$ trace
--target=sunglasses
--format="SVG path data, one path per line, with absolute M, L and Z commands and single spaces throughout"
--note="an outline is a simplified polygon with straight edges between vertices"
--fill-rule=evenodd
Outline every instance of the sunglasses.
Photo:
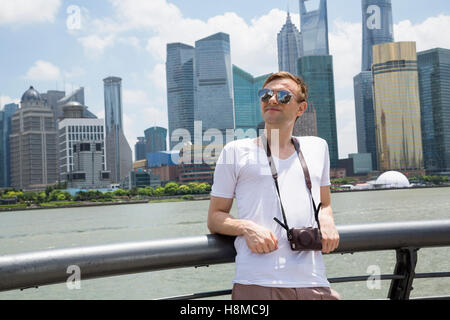
M 278 102 L 282 104 L 288 104 L 293 96 L 294 95 L 290 92 L 285 90 L 280 90 L 276 92 L 276 97 Z M 258 95 L 259 99 L 263 102 L 266 102 L 270 100 L 275 94 L 275 92 L 269 89 L 262 89 L 258 91 Z

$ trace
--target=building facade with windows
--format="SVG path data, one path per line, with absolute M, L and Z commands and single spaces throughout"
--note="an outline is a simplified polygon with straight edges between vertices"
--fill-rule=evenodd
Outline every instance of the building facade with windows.
M 334 88 L 333 61 L 332 56 L 328 55 L 318 55 L 316 56 L 304 56 L 298 60 L 298 74 L 300 74 L 308 86 L 308 102 L 310 109 L 314 108 L 316 112 L 317 135 L 327 141 L 330 155 L 330 167 L 335 169 L 338 165 L 338 145 L 337 140 L 336 117 L 335 95 Z
M 226 133 L 226 129 L 235 129 L 235 123 L 234 99 L 233 86 L 233 76 L 230 52 L 230 39 L 228 34 L 220 32 L 199 40 L 195 42 L 194 98 L 195 102 L 194 107 L 194 121 L 201 121 L 202 127 L 202 138 L 204 132 L 211 128 L 217 129 L 221 131 L 224 137 Z M 200 141 L 199 137 L 194 137 L 194 141 Z
M 189 137 L 185 137 L 185 142 L 189 141 L 193 144 L 194 132 L 194 64 L 195 48 L 191 46 L 181 43 L 167 43 L 166 70 L 167 98 L 168 114 L 168 123 L 169 145 L 171 149 L 179 143 L 179 140 L 171 141 L 172 133 L 179 128 L 185 130 L 189 133 Z
M 396 170 L 401 171 L 420 171 L 424 169 L 423 157 L 421 119 L 416 46 L 415 42 L 392 42 L 373 46 L 373 63 L 374 103 L 376 130 L 378 169 L 382 171 Z
M 46 107 L 38 91 L 31 86 L 22 96 L 21 101 L 21 108 L 17 110 L 11 118 L 10 151 L 11 183 L 12 187 L 25 190 L 33 190 L 42 189 L 49 185 L 55 184 L 58 180 L 57 141 L 57 134 L 54 119 L 54 115 L 51 109 Z
M 329 55 L 328 32 L 327 7 L 327 0 L 318 0 L 313 2 L 319 4 L 318 8 L 309 7 L 312 1 L 304 0 L 299 0 L 300 12 L 300 29 L 302 41 L 301 52 L 300 56 L 321 55 Z
M 61 120 L 58 125 L 59 150 L 59 155 L 60 177 L 61 181 L 67 181 L 68 174 L 76 170 L 74 158 L 74 148 L 76 144 L 80 142 L 87 143 L 95 143 L 95 149 L 97 149 L 100 143 L 101 154 L 100 158 L 101 166 L 101 170 L 106 171 L 105 146 L 105 132 L 103 119 L 82 118 L 70 117 L 66 114 L 67 117 Z M 98 150 L 95 150 L 96 158 Z
M 424 161 L 424 165 L 428 174 L 450 174 L 450 49 L 436 48 L 417 53 L 418 63 L 422 132 Z
M 111 170 L 111 178 L 114 183 L 119 183 L 132 170 L 132 151 L 124 134 L 124 130 L 122 118 L 123 118 L 122 92 L 121 83 L 122 79 L 118 77 L 108 77 L 103 80 L 104 84 L 105 119 L 105 128 L 106 164 L 107 170 Z
M 233 79 L 234 101 L 236 128 L 237 129 L 249 130 L 248 129 L 256 130 L 258 123 L 262 121 L 262 116 L 260 102 L 257 94 L 265 81 L 271 74 L 262 75 L 258 77 L 254 77 L 249 73 L 238 67 L 233 64 Z M 256 138 L 256 131 L 255 136 Z

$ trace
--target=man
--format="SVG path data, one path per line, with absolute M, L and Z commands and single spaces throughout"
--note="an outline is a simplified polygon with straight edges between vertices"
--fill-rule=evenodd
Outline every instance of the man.
M 338 247 L 339 236 L 335 226 L 330 202 L 329 159 L 327 141 L 317 137 L 297 137 L 311 176 L 312 186 L 312 197 L 317 204 L 321 201 L 322 207 L 319 215 L 322 237 L 322 251 L 293 251 L 290 247 L 286 232 L 273 218 L 275 217 L 282 221 L 280 202 L 261 138 L 254 139 L 243 139 L 230 142 L 223 149 L 216 166 L 208 216 L 209 232 L 235 236 L 236 260 L 236 272 L 233 281 L 232 299 L 340 299 L 339 294 L 331 289 L 326 277 L 322 253 L 330 253 Z M 305 179 L 291 136 L 296 119 L 304 113 L 307 107 L 307 87 L 301 79 L 286 72 L 280 72 L 270 76 L 264 84 L 260 94 L 262 115 L 265 122 L 265 134 L 278 175 L 279 190 L 286 217 L 291 227 L 307 227 L 314 226 L 315 222 L 311 196 L 306 186 Z M 238 218 L 229 215 L 234 198 L 236 198 Z

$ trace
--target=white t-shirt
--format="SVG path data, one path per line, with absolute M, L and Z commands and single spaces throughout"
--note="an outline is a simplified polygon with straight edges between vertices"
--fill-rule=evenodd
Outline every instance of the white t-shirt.
M 256 139 L 242 139 L 228 143 L 222 151 L 216 165 L 211 195 L 216 197 L 229 198 L 236 198 L 238 218 L 250 220 L 271 230 L 278 239 L 278 249 L 267 254 L 254 253 L 249 249 L 243 236 L 238 236 L 234 244 L 237 252 L 236 261 L 236 270 L 233 283 L 250 284 L 273 287 L 330 287 L 325 274 L 325 268 L 321 251 L 294 251 L 290 248 L 286 232 L 273 218 L 283 221 L 280 204 L 275 185 L 264 149 L 256 144 Z M 303 172 L 297 153 L 295 151 L 289 158 L 282 160 L 276 157 L 272 156 L 278 175 L 278 181 L 283 205 L 289 227 L 302 227 L 317 226 L 315 221 L 311 198 L 307 189 Z M 313 197 L 317 206 L 320 202 L 320 186 L 330 186 L 329 175 L 329 159 L 328 146 L 325 140 L 317 137 L 296 137 L 300 143 L 300 147 L 308 167 L 311 177 Z

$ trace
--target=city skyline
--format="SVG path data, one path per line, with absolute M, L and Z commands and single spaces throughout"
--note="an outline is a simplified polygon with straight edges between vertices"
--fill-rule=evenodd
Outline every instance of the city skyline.
M 271 2 L 261 1 L 252 13 L 247 13 L 246 7 L 256 5 L 251 1 L 244 4 L 233 1 L 208 8 L 197 14 L 180 1 L 136 2 L 132 8 L 127 1 L 119 3 L 100 2 L 95 5 L 85 1 L 76 2 L 82 16 L 80 29 L 70 29 L 73 11 L 68 10 L 72 3 L 65 1 L 56 1 L 51 9 L 44 8 L 38 13 L 21 12 L 19 8 L 13 8 L 11 17 L 0 14 L 0 33 L 6 46 L 0 57 L 0 66 L 7 76 L 0 80 L 1 107 L 10 102 L 17 102 L 21 94 L 32 84 L 41 92 L 52 90 L 62 90 L 70 92 L 80 87 L 85 87 L 86 103 L 99 118 L 104 118 L 102 79 L 111 75 L 116 75 L 124 79 L 123 97 L 125 134 L 129 145 L 133 145 L 146 128 L 153 126 L 167 127 L 167 103 L 165 79 L 165 47 L 168 42 L 184 42 L 192 46 L 197 39 L 219 32 L 230 33 L 231 61 L 251 74 L 266 74 L 277 70 L 276 36 L 286 20 L 286 4 L 278 4 L 280 8 L 274 8 Z M 339 150 L 339 158 L 345 158 L 347 154 L 357 152 L 353 89 L 353 78 L 361 69 L 361 1 L 349 1 L 350 7 L 339 8 L 336 1 L 328 0 L 328 8 L 330 53 L 334 57 L 337 123 Z M 404 0 L 392 3 L 395 41 L 417 41 L 417 51 L 446 46 L 448 36 L 431 34 L 426 30 L 441 29 L 450 24 L 450 4 L 438 0 L 433 8 L 429 8 L 417 1 L 411 6 Z M 29 32 L 45 33 L 46 37 L 37 37 L 42 46 L 27 52 L 27 44 L 20 43 L 17 39 Z M 146 11 L 162 7 L 161 18 L 149 23 L 142 19 Z M 298 1 L 288 1 L 293 23 L 299 28 Z M 47 45 L 47 38 L 53 39 L 58 41 L 58 47 Z M 198 7 L 202 1 L 196 0 L 191 6 Z M 0 6 L 9 6 L 8 2 L 0 1 Z M 169 23 L 171 31 L 163 19 L 177 23 Z M 27 17 L 18 24 L 17 17 Z M 17 58 L 10 63 L 13 51 Z M 142 9 L 142 16 L 136 9 Z

